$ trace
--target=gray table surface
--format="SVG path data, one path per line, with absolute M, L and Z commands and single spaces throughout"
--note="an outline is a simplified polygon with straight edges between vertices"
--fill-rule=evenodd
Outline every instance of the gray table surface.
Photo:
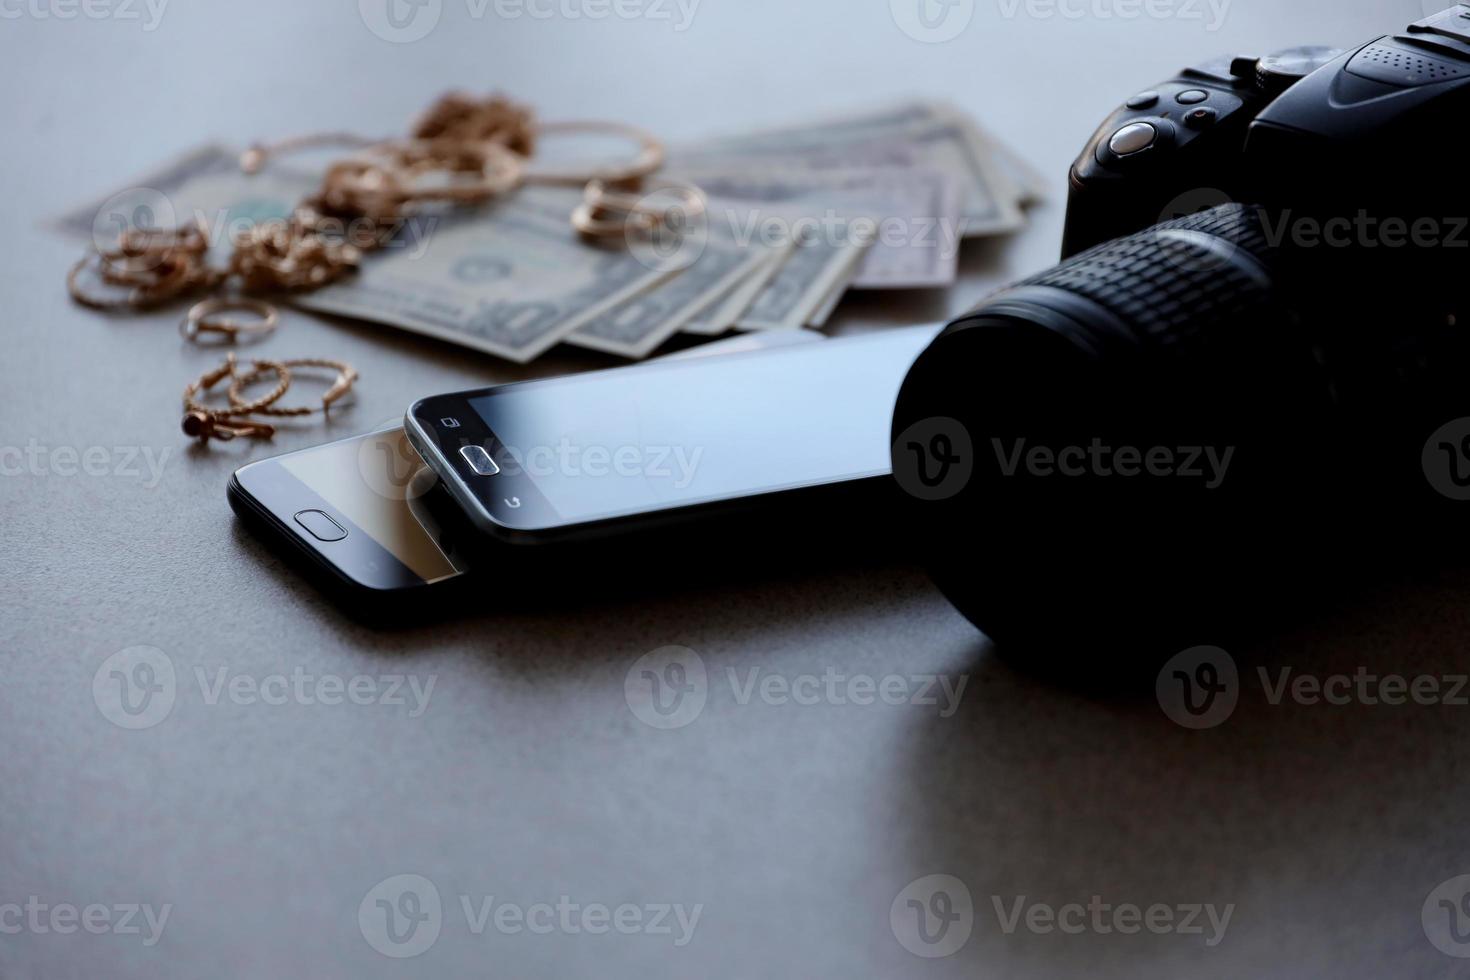
M 836 332 L 942 318 L 1056 255 L 1067 162 L 1120 98 L 1208 55 L 1317 41 L 1352 43 L 1420 15 L 1416 0 L 1162 1 L 1131 20 L 1115 2 L 977 2 L 967 29 L 947 44 L 922 44 L 901 33 L 885 1 L 701 0 L 683 31 L 677 5 L 644 3 L 632 19 L 508 16 L 521 8 L 432 0 L 441 20 L 423 40 L 398 45 L 373 35 L 353 0 L 232 5 L 185 0 L 127 5 L 0 4 L 4 114 L 0 446 L 10 467 L 0 481 L 0 977 L 209 976 L 1201 977 L 1452 976 L 1467 968 L 1434 947 L 1420 918 L 1442 915 L 1430 891 L 1470 869 L 1460 768 L 1470 715 L 1462 706 L 1271 704 L 1247 663 L 1284 663 L 1315 674 L 1366 671 L 1445 675 L 1465 669 L 1465 576 L 1399 583 L 1236 654 L 1247 680 L 1232 718 L 1203 732 L 1175 726 L 1151 699 L 1089 696 L 1018 673 L 946 604 L 917 568 L 884 565 L 520 615 L 487 606 L 435 626 L 382 634 L 351 622 L 233 521 L 223 488 L 241 462 L 367 428 L 431 392 L 610 363 L 562 350 L 527 369 L 378 326 L 289 314 L 269 353 L 347 357 L 363 374 L 356 406 L 329 427 L 291 427 L 273 443 L 192 448 L 178 432 L 178 391 L 215 356 L 179 341 L 172 312 L 114 320 L 69 305 L 61 281 L 79 246 L 41 228 L 46 219 L 209 137 L 236 140 L 324 127 L 392 132 L 446 87 L 503 88 L 555 117 L 624 117 L 679 139 L 914 95 L 944 95 L 970 109 L 1053 178 L 1054 194 L 1022 235 L 965 249 L 962 283 L 946 294 L 856 296 L 835 317 Z M 1080 935 L 1005 924 L 1018 898 L 1056 908 L 1071 902 L 1233 908 L 1225 935 L 1105 931 L 1090 919 Z M 659 731 L 630 710 L 624 683 L 638 658 L 670 644 L 694 649 L 707 670 L 706 705 L 690 725 Z M 846 679 L 938 676 L 967 683 L 955 712 L 923 704 L 784 703 L 741 685 L 831 673 Z M 136 645 L 160 650 L 177 677 L 169 714 L 146 729 L 121 728 L 101 709 L 109 656 Z M 402 676 L 432 687 L 426 704 L 264 702 L 247 687 L 298 674 L 312 682 Z M 937 873 L 963 881 L 975 911 L 923 957 L 908 952 L 894 928 Z M 413 958 L 386 957 L 379 898 L 398 899 L 399 875 L 423 876 L 441 900 Z M 652 928 L 657 905 L 700 910 L 691 935 Z M 641 924 L 597 934 L 597 907 L 638 906 Z M 67 447 L 92 455 L 106 475 L 73 474 Z M 533 931 L 493 915 L 502 905 L 552 929 Z M 169 912 L 159 936 L 129 906 Z M 36 453 L 40 472 L 15 472 L 16 450 Z M 127 455 L 163 460 L 157 479 Z

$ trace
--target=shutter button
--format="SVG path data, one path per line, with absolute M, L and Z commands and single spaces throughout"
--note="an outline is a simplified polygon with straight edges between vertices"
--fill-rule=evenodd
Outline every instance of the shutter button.
M 1184 117 L 1185 124 L 1191 128 L 1196 129 L 1207 128 L 1217 120 L 1217 113 L 1212 107 L 1200 106 L 1186 113 Z
M 1121 127 L 1110 139 L 1108 145 L 1111 150 L 1120 156 L 1126 156 L 1137 153 L 1153 145 L 1158 135 L 1157 129 L 1149 123 L 1136 122 Z

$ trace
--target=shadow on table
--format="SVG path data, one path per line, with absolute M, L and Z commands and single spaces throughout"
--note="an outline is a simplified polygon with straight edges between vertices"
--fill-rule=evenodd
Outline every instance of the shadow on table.
M 1035 673 L 976 648 L 967 698 L 953 718 L 926 718 L 890 781 L 919 817 L 902 842 L 913 877 L 947 873 L 965 882 L 974 907 L 973 933 L 953 962 L 996 976 L 1430 975 L 1448 963 L 1425 938 L 1420 919 L 1425 896 L 1440 882 L 1470 870 L 1470 851 L 1460 845 L 1467 794 L 1458 775 L 1470 721 L 1467 707 L 1464 596 L 1470 589 L 1470 570 L 1383 583 L 1274 635 L 1215 655 L 1217 667 L 1238 677 L 1234 704 L 1186 726 L 1173 720 L 1172 673 L 1160 690 L 1100 690 L 1087 683 L 1068 685 L 1054 672 Z M 1185 932 L 1179 910 L 1171 932 L 1122 934 L 1105 911 L 1099 929 L 1087 904 L 1095 899 L 1110 906 L 1234 906 L 1228 926 Z M 1390 675 L 1437 678 L 1439 703 L 1384 703 L 1374 681 Z M 1055 911 L 1071 902 L 1084 906 L 1082 929 L 1066 933 L 1034 906 Z M 1336 704 L 1311 691 L 1334 676 L 1348 678 L 1333 688 Z
M 952 875 L 966 885 L 974 909 L 970 935 L 953 956 L 923 964 L 931 976 L 1267 976 L 1427 974 L 1444 963 L 1424 936 L 1419 915 L 1426 895 L 1441 882 L 1470 870 L 1462 819 L 1470 797 L 1458 777 L 1470 716 L 1443 687 L 1441 703 L 1387 705 L 1355 695 L 1344 705 L 1301 697 L 1287 683 L 1297 677 L 1464 676 L 1470 570 L 1380 582 L 1254 641 L 1225 644 L 1239 694 L 1231 709 L 1194 728 L 1176 722 L 1152 686 L 1099 685 L 1092 673 L 1070 678 L 1053 663 L 1076 662 L 1076 650 L 1045 663 L 992 648 L 978 633 L 948 668 L 970 675 L 965 695 L 952 716 L 919 715 L 893 756 L 877 755 L 884 793 L 871 801 L 871 818 L 893 853 L 875 864 L 891 875 L 883 903 L 926 875 Z M 671 642 L 716 622 L 732 650 L 756 639 L 769 624 L 854 618 L 888 597 L 904 603 L 938 601 L 920 573 L 887 543 L 851 530 L 835 539 L 788 539 L 786 549 L 752 539 L 735 551 L 702 553 L 691 540 L 677 561 L 632 548 L 602 583 L 573 587 L 552 576 L 519 585 L 509 604 L 485 580 L 464 605 L 384 630 L 362 625 L 319 594 L 301 599 L 315 617 L 363 652 L 416 655 L 478 643 L 503 674 L 533 673 L 543 689 L 560 678 L 583 683 L 590 664 Z M 1121 933 L 1110 909 L 1167 907 L 1169 931 Z M 241 542 L 298 596 L 297 574 L 241 528 Z M 1087 910 L 1082 931 L 1074 935 L 1029 914 L 1076 904 Z M 892 975 L 907 975 L 920 962 L 893 943 L 878 943 Z M 1122 663 L 1137 651 L 1093 650 L 1094 659 Z M 1230 919 L 1210 923 L 1205 906 Z M 519 655 L 542 650 L 556 662 Z

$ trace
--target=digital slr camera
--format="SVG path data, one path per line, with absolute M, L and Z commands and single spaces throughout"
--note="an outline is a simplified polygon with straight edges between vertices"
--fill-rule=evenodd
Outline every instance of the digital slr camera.
M 914 536 L 939 587 L 962 612 L 995 641 L 1101 660 L 1218 641 L 1355 568 L 1442 548 L 1470 493 L 1470 323 L 1466 317 L 1470 201 L 1459 169 L 1462 126 L 1470 109 L 1470 5 L 1460 5 L 1348 51 L 1304 48 L 1201 66 L 1133 95 L 1099 128 L 1072 167 L 1062 264 L 992 296 L 948 326 L 914 365 L 899 395 L 892 432 L 894 474 L 906 493 Z

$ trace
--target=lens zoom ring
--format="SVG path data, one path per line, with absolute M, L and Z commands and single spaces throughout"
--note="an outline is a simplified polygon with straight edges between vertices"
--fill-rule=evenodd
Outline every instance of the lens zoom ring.
M 1137 234 L 1099 245 L 1021 284 L 1051 287 L 1083 296 L 1109 310 L 1126 325 L 1140 344 L 1175 345 L 1211 335 L 1211 328 L 1220 323 L 1248 319 L 1274 300 L 1268 273 L 1275 262 L 1274 250 L 1268 245 L 1257 209 L 1234 204 L 1164 223 Z

